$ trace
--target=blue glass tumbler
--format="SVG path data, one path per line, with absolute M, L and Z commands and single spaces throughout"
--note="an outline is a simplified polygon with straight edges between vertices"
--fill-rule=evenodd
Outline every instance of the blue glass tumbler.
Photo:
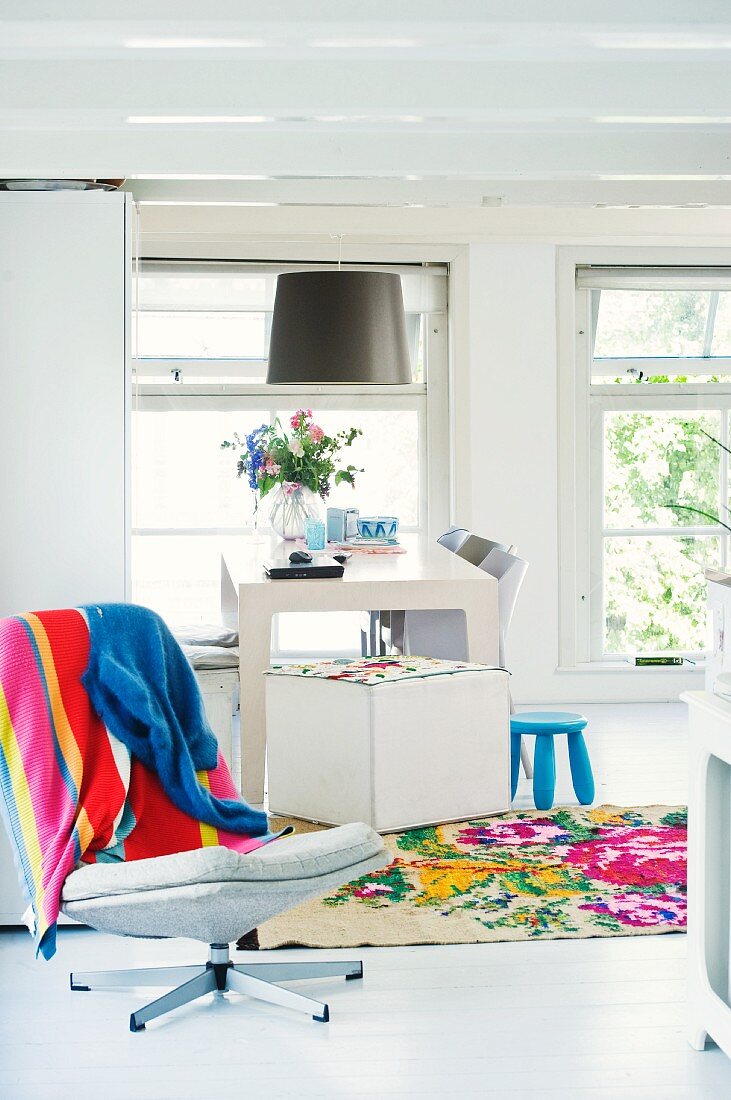
M 306 517 L 304 527 L 305 539 L 308 550 L 313 551 L 321 551 L 325 549 L 326 541 L 326 532 L 325 523 L 321 520 L 309 516 Z

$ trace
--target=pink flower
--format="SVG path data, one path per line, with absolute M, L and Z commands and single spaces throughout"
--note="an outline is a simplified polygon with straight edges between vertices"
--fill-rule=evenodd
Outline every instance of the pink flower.
M 281 470 L 281 466 L 275 462 L 270 459 L 268 459 L 265 464 L 264 469 L 266 474 L 273 477 L 278 475 Z
M 682 928 L 686 923 L 686 898 L 681 894 L 671 894 L 649 895 L 629 890 L 608 896 L 598 901 L 579 905 L 580 909 L 613 916 L 622 924 L 634 927 L 655 927 L 661 925 Z
M 304 427 L 307 421 L 311 419 L 313 414 L 311 409 L 300 409 L 291 417 L 290 421 L 291 425 L 294 430 L 298 430 Z
M 589 878 L 626 887 L 641 887 L 660 882 L 684 885 L 686 881 L 686 830 L 676 827 L 661 827 L 648 825 L 639 828 L 625 827 L 602 828 L 597 839 L 567 846 L 564 850 L 564 860 L 575 867 L 580 867 Z
M 320 426 L 313 424 L 309 426 L 308 432 L 310 438 L 313 443 L 319 443 L 323 438 L 325 433 Z
M 386 884 L 374 884 L 357 888 L 353 891 L 354 897 L 363 898 L 375 897 L 392 894 L 394 888 Z
M 560 844 L 569 840 L 566 829 L 551 819 L 537 819 L 522 821 L 486 823 L 479 826 L 471 826 L 459 831 L 458 843 L 468 846 L 516 845 L 520 846 Z

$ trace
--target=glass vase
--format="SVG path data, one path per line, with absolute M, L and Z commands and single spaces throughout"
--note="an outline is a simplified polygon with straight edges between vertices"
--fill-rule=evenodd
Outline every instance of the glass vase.
M 298 483 L 287 482 L 277 486 L 268 493 L 271 502 L 269 519 L 271 527 L 281 538 L 289 540 L 304 538 L 305 519 L 309 516 L 313 518 L 321 519 L 319 499 L 309 488 Z
M 256 543 L 262 543 L 264 539 L 259 530 L 259 520 L 260 498 L 258 490 L 252 490 L 252 500 L 251 521 L 252 533 L 250 537 L 250 541 Z

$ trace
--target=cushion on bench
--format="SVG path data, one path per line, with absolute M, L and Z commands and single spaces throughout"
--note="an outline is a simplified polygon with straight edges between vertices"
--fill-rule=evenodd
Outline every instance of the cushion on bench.
M 197 670 L 239 669 L 239 647 L 226 647 L 215 645 L 201 645 L 181 644 L 182 650 L 192 667 Z
M 185 644 L 197 646 L 220 646 L 229 648 L 239 645 L 238 631 L 219 624 L 196 623 L 177 626 L 172 626 L 171 629 L 176 639 L 181 645 Z

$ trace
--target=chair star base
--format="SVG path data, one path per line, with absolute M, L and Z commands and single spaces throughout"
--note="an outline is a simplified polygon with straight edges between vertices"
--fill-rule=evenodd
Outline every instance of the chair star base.
M 363 978 L 362 962 L 357 960 L 274 962 L 235 964 L 230 959 L 229 944 L 210 944 L 209 960 L 203 965 L 115 971 L 75 972 L 70 975 L 71 990 L 90 991 L 117 987 L 162 986 L 172 983 L 180 983 L 168 993 L 131 1014 L 129 1029 L 133 1032 L 144 1030 L 147 1023 L 209 993 L 240 993 L 266 1002 L 308 1012 L 316 1022 L 328 1022 L 330 1009 L 327 1004 L 282 987 L 276 983 L 304 979 L 341 976 L 349 980 Z

